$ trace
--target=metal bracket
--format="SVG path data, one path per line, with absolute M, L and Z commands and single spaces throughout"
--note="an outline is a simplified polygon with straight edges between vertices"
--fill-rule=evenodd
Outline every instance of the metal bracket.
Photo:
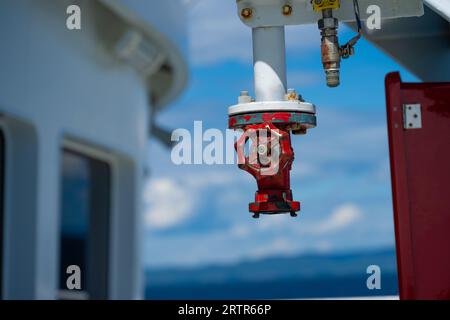
M 238 15 L 243 23 L 252 28 L 261 27 L 310 24 L 315 24 L 323 16 L 318 12 L 314 11 L 311 0 L 237 0 Z M 361 10 L 361 20 L 365 22 L 372 14 L 367 12 L 367 8 L 372 5 L 377 5 L 381 10 L 380 14 L 382 19 L 389 19 L 393 18 L 422 16 L 424 12 L 423 0 L 359 0 L 359 6 Z M 334 15 L 341 22 L 346 22 L 355 21 L 353 2 L 348 0 L 340 1 L 340 8 L 335 10 Z
M 332 0 L 313 0 L 312 3 L 314 11 L 319 12 L 326 9 L 338 9 L 340 6 L 340 1 Z
M 418 129 L 422 128 L 421 106 L 420 104 L 406 104 L 403 105 L 403 109 L 404 129 Z

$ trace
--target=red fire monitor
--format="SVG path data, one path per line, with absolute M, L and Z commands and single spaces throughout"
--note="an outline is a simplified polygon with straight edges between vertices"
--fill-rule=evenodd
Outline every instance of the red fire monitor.
M 402 299 L 450 299 L 450 83 L 402 83 L 399 73 L 390 73 L 386 78 L 387 109 L 394 212 L 395 229 L 400 297 Z

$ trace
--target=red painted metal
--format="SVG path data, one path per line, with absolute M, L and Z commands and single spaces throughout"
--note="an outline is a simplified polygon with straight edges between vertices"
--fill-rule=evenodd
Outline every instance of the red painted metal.
M 229 129 L 242 129 L 251 124 L 257 124 L 270 122 L 277 125 L 281 125 L 285 128 L 293 128 L 291 129 L 300 128 L 311 128 L 316 126 L 316 118 L 314 114 L 288 111 L 282 112 L 258 112 L 246 114 L 233 115 L 229 117 Z
M 450 83 L 402 83 L 399 73 L 390 73 L 386 78 L 387 109 L 390 153 L 397 259 L 399 278 L 400 299 L 450 299 Z M 421 104 L 422 129 L 403 129 L 403 108 L 404 104 Z
M 296 212 L 300 210 L 300 203 L 293 200 L 292 193 L 290 186 L 290 171 L 294 157 L 294 153 L 291 146 L 290 131 L 286 128 L 290 125 L 288 117 L 284 117 L 287 123 L 275 124 L 270 121 L 272 118 L 265 122 L 258 124 L 247 125 L 244 129 L 244 133 L 238 140 L 235 145 L 238 157 L 239 168 L 248 172 L 256 179 L 257 183 L 258 189 L 255 195 L 255 202 L 249 204 L 249 211 L 254 213 L 255 219 L 261 214 L 272 214 L 289 213 L 293 216 L 296 216 Z M 252 143 L 248 156 L 245 155 L 245 146 L 250 139 Z M 263 156 L 257 152 L 261 146 L 264 148 Z M 269 161 L 263 161 L 261 157 L 269 158 Z

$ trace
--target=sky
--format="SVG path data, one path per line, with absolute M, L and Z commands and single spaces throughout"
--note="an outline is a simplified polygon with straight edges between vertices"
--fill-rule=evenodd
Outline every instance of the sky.
M 144 190 L 145 233 L 144 262 L 147 267 L 156 268 L 171 266 L 183 267 L 213 264 L 228 264 L 251 259 L 307 253 L 324 253 L 394 247 L 394 235 L 385 106 L 384 77 L 389 72 L 400 71 L 404 81 L 416 81 L 415 77 L 365 40 L 361 40 L 356 47 L 356 55 L 342 63 L 340 88 L 326 88 L 320 57 L 320 36 L 316 25 L 286 27 L 288 86 L 297 90 L 305 100 L 317 106 L 318 126 L 303 136 L 294 136 L 293 145 L 296 156 L 291 174 L 291 186 L 295 199 L 302 203 L 302 210 L 298 218 L 293 219 L 289 215 L 267 216 L 255 221 L 248 212 L 248 203 L 252 201 L 256 190 L 256 182 L 249 174 L 238 169 L 236 165 L 176 165 L 172 163 L 170 150 L 155 140 L 149 140 L 148 159 L 151 173 Z M 236 103 L 240 90 L 253 91 L 251 30 L 242 24 L 236 14 L 235 2 L 226 0 L 198 0 L 189 7 L 189 54 L 190 78 L 188 87 L 180 98 L 157 116 L 157 123 L 168 129 L 184 128 L 192 132 L 195 121 L 203 121 L 203 129 L 216 128 L 224 132 L 227 127 L 227 108 Z M 348 40 L 355 34 L 343 25 L 340 29 L 341 42 Z

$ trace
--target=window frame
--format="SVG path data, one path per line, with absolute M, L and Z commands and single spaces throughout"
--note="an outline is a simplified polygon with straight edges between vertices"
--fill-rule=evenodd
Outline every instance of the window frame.
M 3 282 L 4 274 L 4 260 L 5 228 L 5 204 L 4 206 L 5 199 L 5 184 L 6 154 L 6 138 L 4 129 L 0 124 L 0 300 L 4 299 L 3 298 L 3 288 L 4 280 Z
M 117 214 L 116 179 L 118 169 L 118 165 L 117 157 L 114 153 L 107 151 L 103 148 L 99 147 L 70 138 L 65 138 L 60 147 L 61 160 L 60 163 L 60 174 L 62 174 L 63 165 L 62 158 L 64 152 L 68 152 L 90 160 L 98 161 L 107 165 L 109 169 L 109 205 L 107 235 L 106 269 L 107 275 L 105 293 L 105 297 L 89 297 L 87 290 L 60 290 L 60 281 L 58 280 L 57 284 L 58 298 L 66 300 L 84 300 L 92 298 L 95 299 L 109 299 L 111 296 L 111 287 L 112 279 L 111 275 L 114 250 L 113 249 L 113 233 Z M 60 185 L 59 206 L 59 216 L 61 219 L 62 211 L 62 196 L 61 198 L 63 176 L 61 175 L 59 180 Z M 59 236 L 58 241 L 58 272 L 61 267 L 61 259 L 60 255 L 61 245 L 61 241 Z M 61 234 L 61 223 L 58 234 Z

